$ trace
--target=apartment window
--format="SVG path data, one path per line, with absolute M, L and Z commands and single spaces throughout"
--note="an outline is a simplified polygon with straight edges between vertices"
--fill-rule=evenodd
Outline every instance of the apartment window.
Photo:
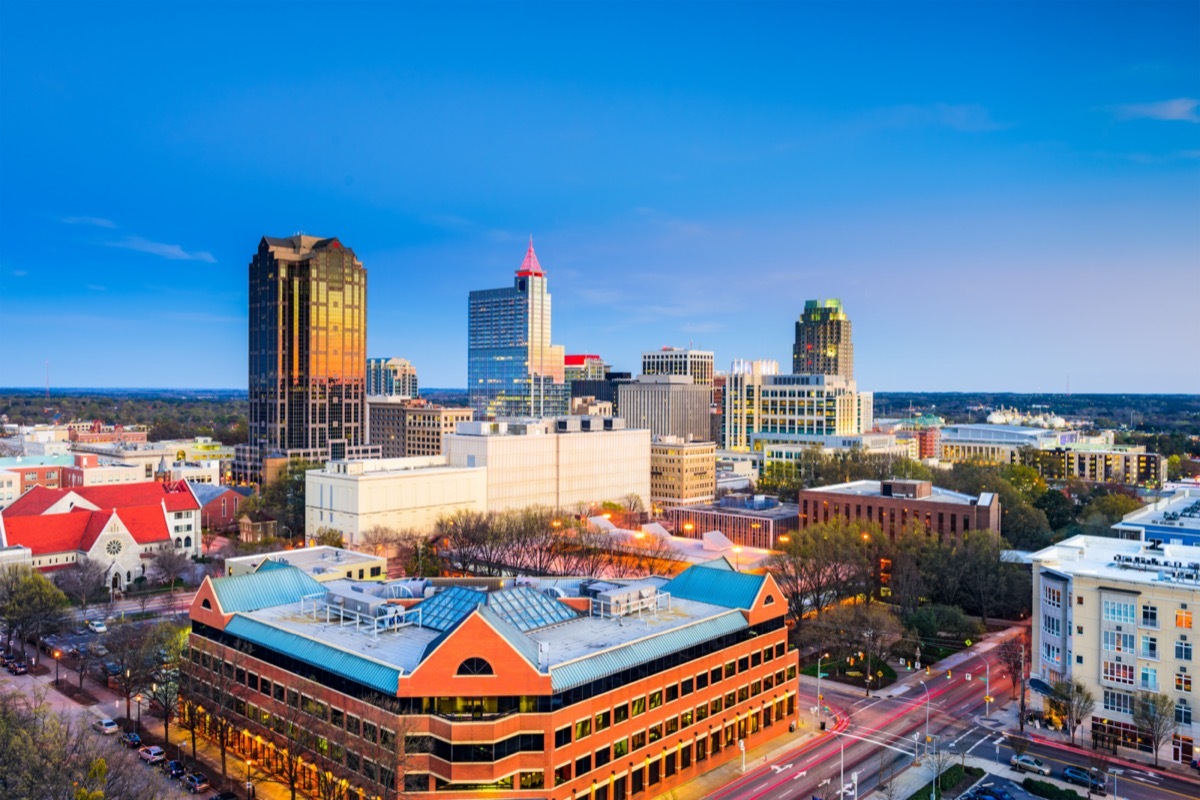
M 1175 623 L 1177 628 L 1191 629 L 1193 627 L 1192 622 L 1192 611 L 1182 609 L 1176 611 L 1176 621 Z
M 1102 645 L 1104 650 L 1116 652 L 1132 652 L 1134 648 L 1134 635 L 1107 630 L 1102 632 Z
M 707 718 L 709 714 L 709 707 L 707 703 L 695 707 L 695 720 L 698 722 Z
M 631 745 L 633 750 L 637 750 L 646 746 L 646 732 L 641 730 L 640 732 L 634 733 L 631 738 Z
M 1132 714 L 1133 700 L 1133 695 L 1129 693 L 1115 690 L 1105 689 L 1103 692 L 1103 707 L 1105 711 L 1128 714 Z
M 1191 692 L 1192 688 L 1192 678 L 1190 674 L 1186 673 L 1178 673 L 1174 676 L 1175 686 L 1175 690 L 1178 692 Z
M 676 684 L 667 685 L 665 692 L 665 700 L 669 703 L 679 698 L 679 686 Z
M 591 771 L 592 756 L 588 754 L 577 759 L 575 763 L 575 773 L 577 777 Z
M 1053 586 L 1047 585 L 1043 587 L 1043 604 L 1055 608 L 1061 608 L 1062 604 L 1062 589 Z
M 1058 637 L 1061 637 L 1061 620 L 1057 617 L 1050 615 L 1043 615 L 1042 620 L 1042 628 L 1045 633 Z
M 596 751 L 594 755 L 594 763 L 596 768 L 602 767 L 611 761 L 610 748 L 606 746 Z
M 663 724 L 652 725 L 648 730 L 648 739 L 651 744 L 658 741 L 663 737 Z
M 1187 701 L 1183 699 L 1179 699 L 1176 704 L 1175 709 L 1175 720 L 1178 724 L 1185 725 L 1191 725 L 1192 721 L 1192 713 Z
M 694 680 L 691 678 L 687 678 L 682 681 L 681 686 L 681 694 L 685 696 L 694 692 Z
M 735 661 L 729 661 L 724 666 L 724 678 L 728 678 L 733 676 L 736 672 Z
M 722 671 L 720 667 L 718 667 L 711 670 L 710 675 L 710 683 L 715 684 L 722 680 Z
M 1159 654 L 1157 643 L 1157 638 L 1149 635 L 1142 635 L 1141 640 L 1140 657 L 1146 658 L 1159 659 Z
M 1043 642 L 1042 647 L 1042 656 L 1044 661 L 1054 664 L 1061 664 L 1062 656 L 1062 650 L 1059 646 L 1053 645 L 1047 642 Z
M 1102 605 L 1102 617 L 1104 621 L 1120 623 L 1126 623 L 1133 624 L 1135 621 L 1135 607 L 1133 603 L 1105 599 Z
M 748 656 L 738 659 L 738 671 L 743 672 L 748 671 L 750 667 L 750 660 Z
M 554 774 L 555 786 L 561 785 L 570 781 L 571 779 L 571 764 L 566 764 L 556 768 Z
M 1185 641 L 1177 641 L 1175 644 L 1175 657 L 1177 660 L 1188 661 L 1192 660 L 1192 643 Z
M 1157 606 L 1145 605 L 1142 608 L 1141 624 L 1143 627 L 1158 628 L 1159 627 Z
M 1148 691 L 1157 691 L 1158 686 L 1157 677 L 1157 669 L 1149 666 L 1142 666 L 1140 674 L 1140 689 Z
M 1133 665 L 1104 661 L 1102 664 L 1102 675 L 1103 679 L 1111 682 L 1128 685 L 1134 685 L 1134 669 Z

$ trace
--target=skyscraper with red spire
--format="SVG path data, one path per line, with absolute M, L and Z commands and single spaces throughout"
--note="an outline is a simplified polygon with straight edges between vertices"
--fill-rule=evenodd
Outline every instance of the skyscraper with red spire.
M 569 387 L 564 380 L 564 347 L 551 344 L 551 297 L 547 289 L 547 279 L 535 253 L 531 236 L 529 247 L 511 288 L 471 291 L 469 297 L 468 386 L 469 402 L 479 420 L 505 417 L 539 417 L 568 414 Z

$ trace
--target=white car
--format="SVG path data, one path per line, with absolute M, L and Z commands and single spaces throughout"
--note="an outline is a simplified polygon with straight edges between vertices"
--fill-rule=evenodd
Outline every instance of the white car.
M 93 729 L 105 735 L 116 735 L 120 730 L 113 719 L 99 719 L 92 723 Z
M 101 620 L 89 620 L 86 624 L 89 630 L 94 633 L 101 634 L 107 633 L 108 630 L 106 624 Z
M 1015 755 L 1010 758 L 1010 763 L 1012 767 L 1020 771 L 1032 772 L 1037 773 L 1043 776 L 1049 776 L 1052 769 L 1039 759 L 1029 755 Z
M 165 752 L 163 748 L 158 746 L 146 746 L 138 749 L 138 757 L 149 765 L 157 764 L 165 760 Z

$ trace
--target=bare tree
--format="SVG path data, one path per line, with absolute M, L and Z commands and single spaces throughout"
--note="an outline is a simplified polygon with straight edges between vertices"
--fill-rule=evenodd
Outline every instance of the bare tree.
M 208 526 L 203 526 L 201 530 L 201 535 L 202 551 L 204 555 L 208 555 L 213 545 L 216 541 L 221 536 L 221 532 Z
M 371 748 L 370 758 L 379 766 L 376 783 L 382 800 L 400 800 L 407 795 L 404 789 L 404 777 L 411 765 L 414 756 L 428 751 L 428 738 L 414 735 L 415 728 L 410 717 L 400 714 L 397 700 L 380 695 L 368 698 L 370 709 L 363 713 L 363 720 L 374 725 L 381 731 L 389 731 L 389 736 L 381 737 L 378 748 Z
M 105 638 L 105 646 L 109 653 L 109 658 L 117 671 L 111 678 L 119 695 L 124 698 L 126 705 L 125 719 L 131 718 L 131 698 L 149 685 L 153 669 L 152 648 L 145 630 L 132 624 L 122 624 L 111 629 Z
M 245 686 L 239 679 L 243 671 L 244 651 L 236 648 L 225 647 L 212 655 L 211 670 L 205 675 L 211 691 L 209 718 L 211 735 L 220 753 L 222 779 L 228 779 L 227 759 L 228 752 L 237 734 L 240 723 L 238 708 L 245 695 Z
M 1158 766 L 1159 750 L 1165 742 L 1169 740 L 1178 728 L 1178 724 L 1176 720 L 1174 702 L 1168 694 L 1145 691 L 1139 691 L 1134 695 L 1133 721 L 1136 726 L 1147 734 L 1153 747 L 1155 767 Z
M 193 561 L 184 551 L 170 548 L 154 553 L 150 570 L 157 580 L 170 585 L 171 593 L 175 594 L 175 581 L 189 575 L 193 565 Z
M 931 795 L 931 800 L 939 800 L 943 797 L 942 776 L 948 769 L 954 765 L 956 754 L 947 748 L 935 745 L 932 751 L 927 755 L 924 764 L 931 777 L 932 790 Z
M 361 539 L 363 546 L 372 553 L 389 558 L 397 556 L 396 548 L 405 538 L 396 530 L 383 526 L 374 526 L 362 532 Z
M 1022 734 L 1008 735 L 1008 745 L 1013 751 L 1015 755 L 1020 756 L 1025 754 L 1032 745 L 1032 741 L 1026 736 Z
M 1088 687 L 1077 679 L 1069 681 L 1059 681 L 1054 684 L 1054 696 L 1050 699 L 1051 706 L 1058 715 L 1063 718 L 1071 744 L 1074 744 L 1075 731 L 1085 718 L 1091 715 L 1095 706 L 1095 699 Z
M 56 582 L 60 589 L 75 603 L 79 606 L 82 616 L 86 619 L 88 607 L 92 600 L 103 592 L 105 586 L 107 569 L 102 563 L 80 556 L 75 563 L 58 574 Z
M 1012 698 L 1016 700 L 1018 690 L 1024 686 L 1025 677 L 1024 672 L 1024 665 L 1029 663 L 1028 643 L 1024 633 L 1019 633 L 1018 635 L 1008 638 L 997 647 L 997 658 L 1007 668 L 1012 680 Z

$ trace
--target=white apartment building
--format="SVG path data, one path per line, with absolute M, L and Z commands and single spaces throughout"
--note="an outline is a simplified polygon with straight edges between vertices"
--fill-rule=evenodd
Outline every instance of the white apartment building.
M 1052 685 L 1059 680 L 1079 679 L 1095 697 L 1095 710 L 1080 728 L 1085 745 L 1089 739 L 1098 747 L 1122 747 L 1149 753 L 1153 749 L 1146 735 L 1134 725 L 1132 712 L 1136 691 L 1165 693 L 1173 700 L 1177 730 L 1158 755 L 1186 765 L 1196 756 L 1195 744 L 1200 728 L 1194 721 L 1197 648 L 1200 644 L 1195 617 L 1200 611 L 1200 547 L 1121 540 L 1104 537 L 1076 536 L 1033 554 L 1032 676 Z
M 360 543 L 363 532 L 377 526 L 423 533 L 431 530 L 438 518 L 460 510 L 497 511 L 535 506 L 572 509 L 580 505 L 638 495 L 648 508 L 650 497 L 650 432 L 624 428 L 620 418 L 567 417 L 554 419 L 459 423 L 457 432 L 444 437 L 444 456 L 435 457 L 328 462 L 322 469 L 310 471 L 306 477 L 306 533 L 311 536 L 323 526 L 340 530 L 350 545 Z
M 657 351 L 643 352 L 642 357 L 642 375 L 690 375 L 696 384 L 706 386 L 711 390 L 713 383 L 715 356 L 713 352 L 672 347 L 664 347 Z

